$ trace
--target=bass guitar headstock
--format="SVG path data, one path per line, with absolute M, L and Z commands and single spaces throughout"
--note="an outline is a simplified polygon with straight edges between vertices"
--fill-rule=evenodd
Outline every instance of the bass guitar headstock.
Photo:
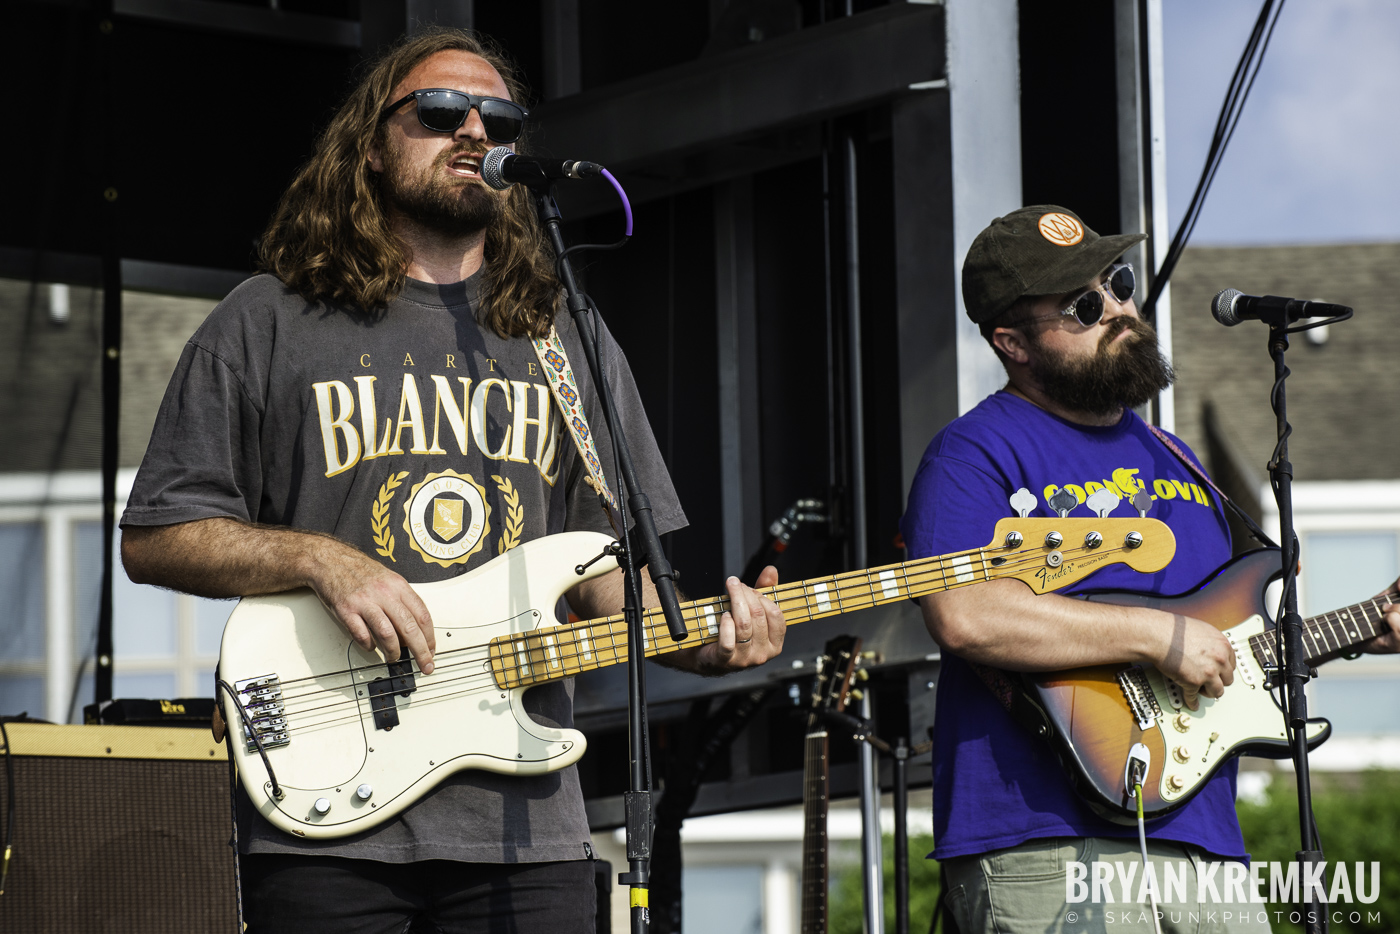
M 1013 577 L 1029 584 L 1038 594 L 1061 589 L 1108 565 L 1122 563 L 1139 572 L 1150 573 L 1164 569 L 1175 555 L 1176 541 L 1171 529 L 1162 521 L 1145 517 L 1152 500 L 1139 491 L 1132 501 L 1139 515 L 1131 518 L 1107 516 L 1121 499 L 1107 489 L 1099 489 L 1086 500 L 1096 517 L 1071 517 L 1067 514 L 1080 503 L 1074 493 L 1060 488 L 1049 497 L 1050 506 L 1060 515 L 1053 518 L 1032 518 L 1028 514 L 1036 505 L 1035 497 L 1023 488 L 1010 499 L 1019 516 L 998 521 L 992 541 L 982 549 L 981 560 L 986 563 L 986 579 Z

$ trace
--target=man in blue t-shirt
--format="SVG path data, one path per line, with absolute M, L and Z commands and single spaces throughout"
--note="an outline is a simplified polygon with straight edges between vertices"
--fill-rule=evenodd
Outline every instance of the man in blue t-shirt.
M 1135 516 L 1130 498 L 1141 490 L 1154 495 L 1150 515 L 1170 525 L 1178 542 L 1176 557 L 1166 569 L 1151 575 L 1112 565 L 1058 594 L 1036 595 L 1017 580 L 998 580 L 922 598 L 928 630 L 944 650 L 935 728 L 934 785 L 935 853 L 948 874 L 947 900 L 962 933 L 1153 930 L 1150 904 L 1140 904 L 1137 828 L 1108 822 L 1079 800 L 1049 746 L 1016 723 L 969 663 L 1014 671 L 1054 670 L 1117 662 L 1151 663 L 1181 685 L 1193 710 L 1200 694 L 1219 698 L 1234 679 L 1235 659 L 1228 639 L 1207 622 L 1142 607 L 1120 607 L 1069 598 L 1084 589 L 1129 589 L 1167 595 L 1193 590 L 1232 554 L 1227 522 L 1205 483 L 1132 411 L 1169 385 L 1173 377 L 1150 325 L 1137 316 L 1132 268 L 1121 263 L 1122 254 L 1145 235 L 1098 236 L 1068 209 L 1045 205 L 1024 208 L 996 220 L 975 239 L 963 268 L 964 304 L 1007 370 L 1008 385 L 944 428 L 930 443 L 913 483 L 901 529 L 912 559 L 974 548 L 989 542 L 996 521 L 1013 514 L 1008 497 L 1025 487 L 1040 501 L 1032 515 L 1054 516 L 1045 500 L 1062 488 L 1081 501 L 1103 487 L 1123 496 L 1112 515 Z M 1246 856 L 1234 808 L 1236 765 L 1232 760 L 1186 806 L 1148 825 L 1149 851 L 1159 881 L 1166 861 L 1189 873 L 1186 904 L 1161 899 L 1162 929 L 1268 931 L 1262 905 L 1198 904 L 1195 872 L 1210 873 L 1212 861 L 1239 861 Z M 1110 891 L 1117 903 L 1067 903 L 1067 865 L 1117 864 Z

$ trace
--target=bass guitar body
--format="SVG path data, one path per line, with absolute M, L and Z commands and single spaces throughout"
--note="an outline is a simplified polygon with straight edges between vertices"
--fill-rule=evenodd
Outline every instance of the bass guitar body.
M 574 571 L 580 561 L 601 553 L 612 539 L 595 533 L 573 531 L 532 542 L 462 576 L 447 581 L 414 585 L 435 620 L 437 666 L 426 676 L 408 661 L 392 663 L 356 645 L 309 589 L 242 599 L 225 630 L 219 670 L 245 704 L 268 751 L 282 795 L 273 795 L 271 778 L 242 724 L 240 709 L 231 697 L 223 697 L 224 715 L 235 737 L 235 752 L 241 777 L 260 813 L 277 827 L 302 837 L 337 837 L 365 829 L 401 811 L 447 775 L 468 768 L 515 774 L 540 774 L 576 763 L 587 747 L 582 732 L 547 727 L 533 720 L 521 706 L 526 687 L 499 688 L 491 670 L 491 640 L 554 625 L 558 597 L 579 582 L 617 568 L 611 555 L 598 560 L 581 576 Z
M 1144 817 L 1161 817 L 1188 802 L 1229 758 L 1242 754 L 1281 759 L 1290 756 L 1284 718 L 1270 691 L 1265 667 L 1272 657 L 1261 649 L 1261 639 L 1272 645 L 1270 615 L 1263 600 L 1266 586 L 1281 574 L 1278 551 L 1265 549 L 1238 556 L 1197 591 L 1171 598 L 1124 592 L 1103 592 L 1087 598 L 1097 602 L 1146 607 L 1200 619 L 1216 626 L 1233 644 L 1237 664 L 1233 682 L 1219 699 L 1200 695 L 1196 711 L 1185 706 L 1180 688 L 1152 666 L 1116 664 L 1026 675 L 1027 698 L 1044 719 L 1036 730 L 1049 739 L 1080 794 L 1096 811 L 1117 822 L 1135 822 L 1136 802 L 1125 789 L 1125 768 L 1131 747 L 1141 742 L 1150 751 L 1150 764 L 1144 784 Z M 1307 725 L 1308 745 L 1315 748 L 1330 735 L 1330 723 L 1315 719 Z

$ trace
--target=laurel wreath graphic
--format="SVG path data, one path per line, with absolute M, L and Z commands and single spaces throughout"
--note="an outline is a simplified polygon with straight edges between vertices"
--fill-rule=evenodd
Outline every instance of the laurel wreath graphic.
M 498 554 L 502 554 L 520 544 L 523 528 L 523 507 L 520 502 L 520 495 L 509 479 L 496 475 L 491 476 L 503 495 L 503 500 L 507 507 L 503 532 L 498 545 Z
M 396 563 L 394 555 L 395 539 L 389 528 L 389 508 L 394 496 L 394 491 L 409 474 L 405 471 L 389 477 L 381 487 L 371 510 L 372 515 L 371 526 L 377 553 Z

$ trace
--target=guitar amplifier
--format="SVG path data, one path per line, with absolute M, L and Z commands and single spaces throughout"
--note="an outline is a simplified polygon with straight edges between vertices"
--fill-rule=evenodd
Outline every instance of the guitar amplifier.
M 11 757 L 8 764 L 0 751 L 0 812 L 14 821 L 12 858 L 0 905 L 0 931 L 45 934 L 234 934 L 237 925 L 226 750 L 205 730 L 172 727 L 90 726 L 7 723 Z M 13 773 L 14 809 L 9 812 L 10 769 Z

